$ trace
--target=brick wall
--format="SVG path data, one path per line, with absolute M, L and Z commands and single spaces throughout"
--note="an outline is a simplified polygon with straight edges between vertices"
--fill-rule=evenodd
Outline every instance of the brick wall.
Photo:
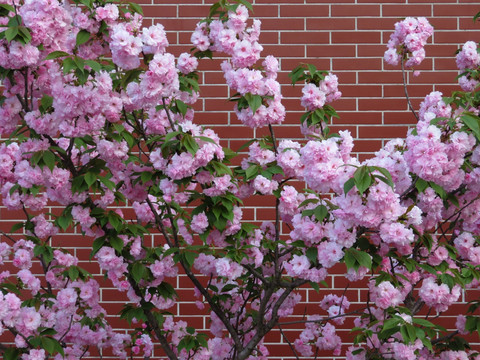
M 395 21 L 407 16 L 426 16 L 435 28 L 435 34 L 426 49 L 427 58 L 418 69 L 423 72 L 417 78 L 408 73 L 409 93 L 416 107 L 429 91 L 437 90 L 448 93 L 456 88 L 455 52 L 464 41 L 479 39 L 480 23 L 475 24 L 471 18 L 480 10 L 480 6 L 469 0 L 441 0 L 432 2 L 424 0 L 390 0 L 386 1 L 344 0 L 335 1 L 317 0 L 254 0 L 254 16 L 262 20 L 262 33 L 260 41 L 264 48 L 263 56 L 270 54 L 279 57 L 282 71 L 280 79 L 283 84 L 284 103 L 288 110 L 287 120 L 277 131 L 279 137 L 301 137 L 298 129 L 299 115 L 302 111 L 298 99 L 302 87 L 289 85 L 287 76 L 288 72 L 301 62 L 313 63 L 320 69 L 333 71 L 339 78 L 343 98 L 333 104 L 341 117 L 334 122 L 334 129 L 348 128 L 357 139 L 354 150 L 363 158 L 380 147 L 386 139 L 405 135 L 409 125 L 414 124 L 415 118 L 408 111 L 403 92 L 401 70 L 383 63 L 383 54 Z M 229 94 L 221 74 L 217 70 L 222 59 L 217 57 L 213 61 L 205 60 L 201 67 L 203 84 L 201 88 L 202 99 L 198 104 L 197 121 L 215 128 L 223 138 L 233 138 L 228 142 L 235 148 L 243 140 L 258 135 L 242 126 L 230 112 L 232 105 L 224 100 Z M 191 32 L 197 21 L 206 14 L 212 1 L 208 0 L 180 0 L 175 3 L 162 0 L 136 0 L 144 8 L 147 22 L 162 23 L 166 28 L 172 52 L 179 53 L 189 49 Z
M 437 0 L 433 3 L 426 0 L 389 0 L 385 1 L 351 0 L 330 1 L 322 0 L 254 0 L 254 16 L 262 20 L 261 43 L 264 47 L 263 56 L 270 54 L 279 57 L 281 68 L 280 80 L 283 85 L 284 103 L 288 111 L 285 123 L 275 129 L 278 138 L 301 138 L 298 125 L 302 109 L 298 100 L 302 88 L 289 85 L 287 73 L 301 62 L 313 63 L 320 69 L 332 71 L 338 76 L 343 97 L 333 104 L 340 116 L 331 127 L 335 130 L 348 128 L 356 139 L 354 151 L 362 160 L 381 147 L 387 139 L 406 136 L 407 128 L 415 123 L 415 118 L 408 110 L 403 91 L 401 70 L 384 64 L 383 57 L 386 43 L 396 21 L 405 16 L 426 16 L 435 28 L 435 34 L 426 47 L 427 58 L 420 67 L 421 75 L 417 77 L 408 74 L 408 90 L 416 109 L 424 96 L 435 89 L 447 93 L 457 88 L 454 53 L 464 41 L 480 39 L 480 24 L 473 23 L 472 18 L 480 9 L 480 4 L 466 0 Z M 231 111 L 233 104 L 225 100 L 229 94 L 219 69 L 222 59 L 215 56 L 213 60 L 204 59 L 201 65 L 201 97 L 196 106 L 196 122 L 213 127 L 224 140 L 224 146 L 237 148 L 247 140 L 263 133 L 243 127 Z M 145 24 L 162 23 L 167 30 L 172 52 L 177 55 L 190 48 L 190 35 L 197 21 L 208 13 L 211 0 L 136 0 L 145 9 Z M 175 284 L 182 299 L 171 311 L 200 329 L 208 329 L 208 320 L 190 301 L 194 296 L 187 278 L 179 277 Z M 88 259 L 92 241 L 74 233 L 59 239 L 58 245 L 68 248 L 84 259 Z M 266 342 L 278 344 L 270 347 L 272 359 L 295 358 L 277 329 Z M 247 216 L 259 222 L 270 217 L 272 208 L 265 207 L 269 199 L 264 198 L 250 203 L 245 212 Z M 119 311 L 126 299 L 108 287 L 102 290 L 102 297 L 109 315 Z M 298 307 L 298 314 L 318 312 L 316 303 L 325 295 L 304 289 L 302 302 Z M 2 229 L 9 229 L 13 222 L 23 218 L 22 213 L 8 212 L 0 207 L 0 220 Z M 328 279 L 329 286 L 338 294 L 343 293 L 346 282 L 340 271 Z M 356 285 L 345 292 L 352 303 L 365 301 L 365 291 Z M 287 336 L 293 341 L 297 330 L 286 331 Z M 98 274 L 98 269 L 84 262 L 89 269 Z M 445 324 L 450 327 L 453 323 L 445 316 Z M 332 355 L 325 355 L 322 359 L 332 359 Z M 120 328 L 123 323 L 114 320 Z M 353 323 L 347 320 L 347 329 Z M 342 330 L 342 334 L 348 334 L 348 330 Z
M 383 55 L 395 22 L 407 16 L 426 16 L 436 30 L 426 49 L 427 58 L 418 69 L 422 73 L 416 78 L 412 72 L 408 73 L 408 91 L 416 110 L 425 95 L 433 91 L 440 91 L 446 94 L 458 89 L 456 81 L 455 51 L 467 40 L 480 41 L 480 23 L 474 23 L 472 18 L 480 9 L 480 4 L 467 0 L 389 0 L 385 1 L 363 0 L 254 0 L 254 17 L 262 19 L 262 34 L 259 41 L 264 47 L 263 56 L 273 55 L 279 58 L 281 69 L 280 80 L 285 98 L 283 102 L 289 112 L 283 125 L 275 128 L 277 138 L 301 138 L 298 125 L 303 110 L 298 101 L 302 86 L 291 87 L 287 74 L 301 62 L 312 63 L 320 69 L 332 71 L 338 76 L 343 98 L 333 104 L 340 116 L 331 127 L 336 131 L 347 128 L 356 139 L 354 150 L 362 160 L 378 149 L 389 139 L 405 136 L 408 128 L 416 123 L 413 114 L 409 112 L 403 89 L 401 69 L 384 64 Z M 243 127 L 231 112 L 232 104 L 224 100 L 230 95 L 218 69 L 222 59 L 215 56 L 214 60 L 204 60 L 201 66 L 201 99 L 197 105 L 196 120 L 215 129 L 225 140 L 225 145 L 237 148 L 246 140 L 264 133 Z M 206 14 L 212 0 L 180 0 L 175 3 L 162 0 L 141 0 L 148 21 L 163 23 L 166 28 L 172 52 L 179 53 L 189 49 L 191 32 L 197 21 Z M 281 343 L 270 347 L 272 359 L 295 358 L 278 330 L 269 339 L 268 343 Z M 302 302 L 298 307 L 298 314 L 318 312 L 317 302 L 325 296 L 305 289 Z M 252 204 L 248 214 L 258 221 L 268 219 L 272 209 L 264 207 L 268 200 Z M 328 283 L 338 295 L 342 294 L 347 282 L 340 272 L 329 279 Z M 360 284 L 345 291 L 349 301 L 360 303 L 366 300 Z M 192 319 L 198 311 L 192 304 L 180 303 L 177 310 Z M 454 311 L 442 321 L 448 327 L 454 325 Z M 292 342 L 298 331 L 284 331 Z M 179 285 L 189 287 L 188 283 L 179 279 Z M 352 322 L 347 320 L 345 329 L 353 327 Z M 182 294 L 189 294 L 188 288 L 182 288 Z M 331 354 L 325 354 L 324 359 L 332 359 Z M 340 330 L 343 335 L 348 335 L 348 330 Z
M 472 18 L 480 9 L 480 4 L 466 0 L 389 0 L 385 1 L 363 0 L 254 0 L 254 16 L 262 20 L 262 34 L 259 41 L 264 47 L 263 56 L 273 55 L 279 58 L 281 67 L 280 81 L 285 98 L 283 102 L 289 112 L 283 125 L 275 128 L 277 138 L 301 138 L 298 125 L 303 110 L 298 101 L 302 86 L 291 87 L 287 74 L 301 62 L 312 63 L 320 69 L 333 71 L 339 78 L 343 98 L 333 104 L 341 118 L 335 119 L 333 129 L 338 130 L 348 128 L 356 139 L 354 150 L 362 160 L 378 149 L 389 139 L 405 136 L 408 128 L 416 123 L 414 116 L 409 112 L 403 89 L 401 69 L 384 64 L 383 55 L 395 22 L 407 16 L 426 16 L 435 28 L 435 34 L 426 47 L 427 57 L 419 68 L 421 75 L 417 77 L 408 72 L 408 92 L 416 109 L 425 95 L 432 91 L 440 91 L 446 94 L 458 89 L 456 81 L 455 51 L 467 40 L 480 41 L 480 23 L 474 23 Z M 230 95 L 218 69 L 222 59 L 214 56 L 214 60 L 204 60 L 201 66 L 201 99 L 197 105 L 196 120 L 215 129 L 225 140 L 225 145 L 237 148 L 247 140 L 264 133 L 243 127 L 231 112 L 232 104 L 224 100 Z M 175 3 L 163 0 L 142 0 L 147 21 L 162 23 L 166 28 L 172 52 L 179 53 L 189 49 L 191 32 L 197 21 L 206 14 L 212 0 L 180 0 Z M 278 343 L 270 347 L 272 359 L 295 358 L 277 329 L 267 343 Z M 298 307 L 298 314 L 318 312 L 316 303 L 325 296 L 305 289 L 302 302 Z M 272 209 L 264 207 L 268 202 L 263 197 L 261 202 L 248 204 L 253 207 L 247 213 L 258 221 L 268 219 Z M 365 293 L 359 284 L 345 291 L 348 298 L 352 303 L 366 301 Z M 347 282 L 340 273 L 329 278 L 328 283 L 338 295 L 342 294 Z M 194 305 L 181 302 L 176 310 L 192 319 L 199 316 Z M 302 325 L 295 325 L 292 331 L 284 330 L 292 342 Z M 447 327 L 454 325 L 455 310 L 442 321 Z M 190 283 L 180 280 L 181 293 L 188 296 Z M 347 320 L 345 328 L 352 328 L 352 322 Z M 331 353 L 318 358 L 332 359 Z M 349 330 L 341 330 L 342 335 L 347 335 Z

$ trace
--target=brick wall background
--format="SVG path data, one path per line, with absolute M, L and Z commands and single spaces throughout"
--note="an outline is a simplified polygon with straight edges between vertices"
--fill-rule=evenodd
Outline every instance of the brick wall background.
M 348 128 L 356 139 L 354 150 L 362 160 L 378 149 L 389 139 L 406 136 L 407 128 L 415 123 L 415 118 L 408 110 L 403 91 L 401 71 L 383 63 L 383 54 L 395 21 L 407 16 L 426 16 L 435 28 L 435 34 L 426 47 L 427 58 L 420 67 L 421 75 L 417 77 L 408 74 L 408 89 L 415 109 L 427 93 L 435 90 L 447 93 L 457 89 L 454 53 L 466 40 L 480 41 L 480 23 L 473 23 L 472 18 L 480 9 L 480 3 L 467 0 L 392 0 L 383 1 L 365 0 L 253 0 L 255 17 L 262 20 L 261 44 L 265 47 L 262 56 L 273 55 L 279 58 L 281 67 L 280 81 L 283 85 L 284 103 L 288 111 L 286 122 L 275 130 L 278 138 L 301 139 L 298 123 L 303 110 L 300 105 L 301 86 L 291 87 L 287 74 L 300 62 L 314 63 L 319 69 L 332 71 L 338 76 L 343 97 L 333 104 L 340 116 L 334 122 L 333 131 Z M 219 69 L 223 57 L 201 62 L 201 97 L 196 106 L 196 122 L 213 127 L 224 140 L 224 145 L 235 149 L 248 140 L 263 133 L 243 127 L 232 112 L 232 104 L 226 100 L 229 94 Z M 158 22 L 165 26 L 170 44 L 170 51 L 177 55 L 191 48 L 190 35 L 197 22 L 208 13 L 212 0 L 137 0 L 145 12 L 145 26 Z M 180 275 L 175 284 L 182 299 L 171 311 L 199 329 L 209 329 L 208 319 L 192 304 L 193 294 L 188 280 Z M 92 240 L 82 237 L 79 231 L 58 239 L 58 245 L 69 249 L 83 259 L 88 259 Z M 266 197 L 250 203 L 244 215 L 256 221 L 272 219 L 272 210 Z M 277 329 L 266 342 L 278 344 L 270 347 L 271 359 L 295 358 Z M 104 306 L 111 315 L 122 309 L 125 299 L 107 285 L 102 291 Z M 304 289 L 302 302 L 298 307 L 298 318 L 304 313 L 316 313 L 319 309 L 316 303 L 325 295 Z M 0 206 L 0 228 L 7 230 L 24 215 L 19 212 L 8 212 Z M 354 306 L 366 300 L 360 284 L 348 288 L 345 293 Z M 346 281 L 340 271 L 328 279 L 329 286 L 340 296 L 344 291 Z M 456 307 L 453 312 L 442 320 L 443 325 L 451 327 L 454 323 L 453 317 L 461 307 Z M 295 338 L 301 324 L 284 331 L 292 342 Z M 97 274 L 99 281 L 103 278 L 96 268 L 85 261 L 81 264 Z M 348 320 L 344 335 L 353 324 Z M 333 359 L 327 353 L 322 359 Z M 114 320 L 119 328 L 124 324 Z M 51 208 L 54 213 L 61 209 Z
M 480 3 L 467 0 L 335 0 L 253 0 L 254 16 L 262 21 L 262 33 L 259 42 L 265 47 L 262 56 L 273 55 L 279 58 L 281 71 L 280 80 L 288 115 L 283 125 L 274 127 L 278 138 L 302 138 L 299 129 L 299 119 L 304 110 L 300 105 L 301 86 L 291 87 L 287 74 L 301 62 L 313 63 L 317 68 L 334 72 L 338 77 L 343 97 L 332 104 L 341 117 L 333 122 L 332 130 L 349 129 L 356 140 L 354 150 L 361 159 L 367 158 L 391 138 L 404 137 L 407 131 L 416 121 L 405 100 L 400 67 L 393 67 L 383 62 L 383 54 L 395 23 L 407 16 L 426 16 L 436 30 L 426 49 L 427 57 L 419 68 L 421 75 L 415 78 L 412 72 L 408 72 L 408 90 L 415 109 L 430 91 L 440 91 L 446 94 L 459 89 L 456 83 L 455 51 L 467 40 L 480 41 L 480 22 L 474 23 L 472 18 L 480 9 Z M 241 125 L 232 112 L 232 104 L 225 99 L 229 94 L 218 66 L 223 59 L 214 56 L 214 60 L 203 60 L 200 67 L 202 71 L 201 99 L 197 104 L 196 121 L 214 128 L 225 140 L 225 145 L 237 148 L 247 140 L 262 134 L 262 130 L 256 132 Z M 175 2 L 163 0 L 140 0 L 145 12 L 146 22 L 161 23 L 166 27 L 171 51 L 178 54 L 189 49 L 191 32 L 198 20 L 206 15 L 213 0 L 179 0 Z M 295 357 L 277 329 L 267 341 L 278 345 L 269 347 L 272 359 L 286 359 Z M 246 213 L 257 221 L 272 220 L 273 209 L 264 207 L 275 203 L 263 198 L 249 204 L 251 208 Z M 305 313 L 318 313 L 317 303 L 325 294 L 305 289 L 302 301 L 298 306 L 298 317 Z M 365 302 L 366 296 L 360 284 L 349 287 L 345 294 L 352 303 Z M 330 289 L 340 296 L 348 283 L 340 272 L 329 279 Z M 180 302 L 177 311 L 191 321 L 199 315 L 195 305 Z M 456 315 L 464 307 L 457 307 L 441 321 L 445 327 L 453 327 Z M 291 342 L 299 332 L 286 330 L 286 325 L 283 330 Z M 353 325 L 348 319 L 341 336 L 348 334 Z M 188 279 L 180 280 L 178 285 L 189 287 Z M 332 359 L 332 354 L 324 354 L 323 359 Z M 182 289 L 182 294 L 188 294 L 188 289 Z

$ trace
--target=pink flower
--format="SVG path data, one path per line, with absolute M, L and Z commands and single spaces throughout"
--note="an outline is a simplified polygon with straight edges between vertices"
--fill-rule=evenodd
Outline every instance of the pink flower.
M 235 280 L 237 278 L 242 275 L 243 270 L 242 266 L 237 263 L 231 261 L 230 259 L 226 258 L 220 258 L 215 261 L 215 268 L 218 275 L 219 276 L 225 277 L 231 280 Z
M 255 190 L 264 195 L 271 195 L 278 187 L 278 183 L 274 180 L 269 180 L 263 176 L 262 175 L 258 175 L 255 179 L 253 183 L 253 186 Z
M 24 327 L 28 330 L 33 332 L 34 331 L 40 326 L 41 322 L 41 318 L 40 314 L 33 308 L 29 307 L 27 308 L 23 308 L 21 312 L 21 317 L 23 324 Z
M 192 217 L 191 225 L 191 229 L 196 232 L 200 234 L 202 234 L 207 228 L 209 224 L 208 219 L 204 212 L 197 214 Z
M 194 71 L 195 71 L 198 66 L 198 60 L 194 57 L 193 57 L 188 53 L 182 53 L 179 57 L 177 62 L 177 66 L 180 71 L 185 74 L 188 74 Z

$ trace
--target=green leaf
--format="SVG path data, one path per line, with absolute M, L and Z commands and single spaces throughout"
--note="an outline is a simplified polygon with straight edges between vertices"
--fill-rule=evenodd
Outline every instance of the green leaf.
M 353 268 L 356 270 L 361 266 L 371 269 L 372 263 L 372 258 L 368 253 L 354 249 L 355 248 L 350 248 L 345 250 L 344 260 L 346 265 L 348 269 Z
M 51 171 L 54 169 L 55 165 L 55 160 L 56 158 L 54 154 L 50 151 L 45 151 L 43 155 L 43 160 L 45 164 Z
M 81 3 L 87 7 L 87 8 L 92 9 L 92 0 L 80 0 Z
M 184 253 L 185 259 L 189 267 L 192 267 L 193 264 L 198 255 L 197 253 L 191 252 L 186 252 Z
M 322 221 L 323 221 L 328 214 L 328 210 L 326 206 L 324 205 L 318 205 L 314 210 L 314 214 L 317 220 L 321 222 Z
M 56 342 L 58 341 L 50 337 L 42 337 L 41 340 L 42 346 L 48 353 L 53 354 L 55 353 L 56 349 Z
M 246 180 L 248 180 L 252 179 L 257 176 L 258 172 L 260 168 L 258 165 L 254 164 L 255 165 L 252 165 L 248 168 L 247 168 L 245 172 L 246 178 Z
M 131 3 L 128 3 L 131 10 L 141 15 L 143 15 L 143 11 L 140 5 L 139 5 L 135 3 L 129 2 Z
M 176 106 L 177 108 L 183 116 L 185 116 L 188 109 L 188 106 L 182 101 L 177 99 L 176 101 L 175 99 Z
M 461 118 L 463 122 L 467 127 L 471 129 L 478 141 L 479 139 L 480 141 L 480 126 L 479 124 L 480 118 L 477 116 L 467 112 L 463 114 Z
M 70 212 L 64 212 L 61 216 L 56 219 L 57 224 L 64 230 L 65 230 L 69 227 L 72 222 L 72 217 Z
M 385 321 L 383 325 L 383 330 L 385 330 L 393 328 L 399 324 L 400 324 L 401 320 L 401 319 L 397 317 L 393 317 Z
M 8 42 L 11 42 L 18 34 L 18 26 L 13 26 L 15 27 L 10 27 L 5 30 L 5 37 Z
M 68 275 L 71 280 L 74 281 L 78 278 L 79 274 L 79 271 L 77 267 L 76 266 L 72 266 L 68 268 Z
M 153 175 L 153 173 L 149 171 L 145 171 L 143 172 L 142 172 L 140 177 L 143 183 L 146 183 L 152 179 Z
M 176 296 L 176 293 L 174 288 L 173 287 L 173 286 L 166 282 L 162 282 L 158 287 L 158 293 L 163 297 L 166 299 L 170 299 Z
M 401 326 L 403 327 L 400 327 L 400 331 L 402 336 L 405 343 L 408 344 L 410 343 L 410 337 L 408 332 L 405 326 Z
M 248 105 L 251 109 L 253 113 L 254 115 L 258 109 L 262 104 L 263 100 L 261 96 L 259 95 L 254 95 L 248 94 L 244 97 L 247 99 Z
M 46 95 L 44 95 L 41 100 L 41 104 L 44 109 L 46 109 L 53 105 L 53 97 Z
M 109 239 L 110 246 L 114 248 L 118 253 L 121 253 L 123 249 L 124 244 L 122 239 L 118 237 L 113 237 Z
M 23 40 L 24 44 L 26 44 L 30 42 L 32 38 L 32 37 L 29 30 L 25 27 L 23 26 L 19 26 L 18 30 L 19 34 Z
M 8 24 L 9 27 L 21 26 L 22 22 L 22 20 L 21 16 L 17 15 L 14 16 L 9 19 Z
M 186 148 L 188 152 L 194 156 L 198 150 L 199 148 L 198 144 L 196 142 L 193 137 L 189 134 L 184 134 L 183 138 L 182 136 L 181 144 Z
M 91 68 L 96 72 L 98 72 L 102 70 L 102 65 L 99 63 L 95 61 L 91 60 L 85 60 L 85 64 L 89 66 Z
M 90 257 L 91 258 L 102 248 L 105 243 L 105 237 L 99 237 L 101 238 L 97 238 L 93 243 L 92 250 Z
M 211 161 L 210 163 L 213 167 L 217 173 L 219 175 L 223 175 L 227 174 L 231 176 L 232 176 L 232 172 L 230 168 L 224 164 L 220 162 L 216 161 Z
M 77 34 L 76 41 L 76 45 L 79 46 L 87 42 L 90 38 L 91 34 L 86 30 L 80 30 Z
M 164 142 L 165 144 L 175 137 L 183 133 L 179 131 L 173 131 L 175 132 L 171 132 L 165 135 L 165 136 Z
M 371 256 L 367 253 L 362 251 L 359 251 L 355 249 L 349 249 L 352 251 L 353 255 L 357 261 L 360 265 L 369 269 L 371 269 L 372 264 L 372 260 Z
M 103 176 L 99 176 L 98 178 L 102 184 L 103 183 L 109 190 L 114 190 L 116 186 L 116 184 L 112 181 L 108 179 L 109 178 Z
M 242 4 L 250 10 L 250 11 L 254 12 L 253 9 L 252 5 L 248 1 L 244 0 L 235 0 L 238 2 Z
M 81 58 L 77 56 L 76 55 L 73 59 L 74 63 L 75 62 L 77 69 L 79 69 L 83 74 L 84 66 L 85 68 L 85 63 L 84 59 Z
M 15 233 L 18 230 L 23 228 L 24 227 L 24 223 L 22 222 L 18 223 L 17 223 L 13 225 L 9 232 L 11 233 Z
M 415 342 L 416 338 L 417 338 L 416 333 L 415 327 L 414 326 L 410 324 L 406 324 L 405 327 L 407 328 L 407 332 L 410 339 L 410 342 Z
M 347 195 L 350 190 L 355 186 L 355 179 L 353 178 L 351 178 L 345 182 L 344 187 L 344 194 Z
M 71 55 L 67 53 L 62 51 L 55 51 L 53 52 L 52 52 L 47 56 L 45 60 L 50 60 L 62 57 L 66 57 Z
M 417 324 L 421 326 L 433 328 L 435 327 L 435 325 L 429 321 L 421 318 L 413 318 L 412 321 L 415 324 Z
M 415 186 L 418 192 L 421 193 L 425 191 L 428 187 L 428 182 L 420 178 L 417 178 L 416 183 L 415 181 Z
M 255 139 L 255 138 L 248 141 L 241 146 L 240 147 L 238 150 L 238 152 L 240 152 L 244 149 L 250 146 L 253 142 L 258 141 Z
M 0 8 L 2 8 L 10 12 L 13 12 L 14 14 L 15 10 L 14 7 L 10 5 L 6 4 L 0 4 Z
M 371 184 L 372 183 L 372 179 L 370 174 L 366 166 L 361 167 L 355 171 L 354 176 L 354 181 L 357 188 L 360 194 L 363 194 L 368 188 Z
M 344 261 L 347 267 L 347 269 L 351 269 L 352 268 L 358 271 L 359 265 L 350 250 L 350 249 L 345 250 Z
M 85 181 L 89 187 L 96 182 L 97 178 L 96 174 L 95 174 L 92 172 L 87 172 L 84 177 Z
M 67 58 L 63 60 L 63 73 L 65 74 L 69 73 L 72 69 L 76 68 L 77 66 L 73 59 L 71 58 Z
M 291 80 L 292 85 L 295 85 L 295 83 L 303 78 L 305 73 L 305 69 L 301 66 L 299 66 L 293 70 L 289 74 L 288 76 L 292 79 Z
M 318 293 L 319 293 L 320 288 L 318 284 L 319 283 L 316 283 L 312 281 L 309 282 L 309 283 L 312 288 Z
M 429 182 L 430 187 L 434 189 L 437 194 L 444 200 L 446 199 L 447 195 L 446 191 L 440 186 L 433 182 Z
M 53 328 L 47 328 L 43 330 L 40 333 L 41 336 L 53 335 L 57 334 L 57 330 L 56 332 Z
M 146 271 L 146 267 L 142 264 L 138 262 L 135 262 L 132 267 L 131 274 L 134 280 L 138 283 L 143 277 Z
M 16 360 L 20 358 L 21 351 L 19 349 L 12 347 L 8 347 L 3 353 L 3 359 L 6 360 Z
M 318 250 L 316 247 L 312 247 L 308 249 L 307 249 L 305 254 L 308 259 L 314 264 L 316 264 L 318 260 Z

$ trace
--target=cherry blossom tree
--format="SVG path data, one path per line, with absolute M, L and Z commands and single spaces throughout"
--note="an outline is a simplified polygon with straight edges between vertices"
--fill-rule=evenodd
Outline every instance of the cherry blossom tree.
M 306 285 L 318 290 L 335 264 L 343 264 L 350 283 L 362 280 L 368 282 L 368 301 L 352 310 L 346 295 L 327 294 L 319 304 L 318 314 L 308 314 L 298 339 L 286 339 L 295 357 L 311 357 L 319 350 L 353 359 L 442 360 L 480 358 L 462 336 L 479 330 L 478 301 L 472 301 L 449 331 L 436 323 L 436 319 L 460 298 L 461 292 L 480 286 L 480 127 L 478 86 L 480 58 L 475 42 L 467 42 L 456 56 L 461 90 L 447 97 L 436 91 L 427 95 L 417 111 L 409 104 L 419 123 L 404 139 L 394 139 L 362 164 L 352 153 L 353 139 L 349 132 L 330 133 L 328 125 L 337 114 L 331 104 L 341 96 L 337 76 L 305 64 L 290 72 L 292 83 L 303 83 L 301 103 L 307 110 L 300 120 L 305 141 L 277 140 L 273 129 L 285 119 L 276 57 L 269 55 L 262 58 L 259 40 L 261 22 L 249 17 L 250 4 L 243 0 L 214 3 L 207 18 L 197 24 L 191 38 L 195 49 L 176 58 L 169 51 L 164 27 L 159 24 L 143 29 L 140 6 L 111 0 L 73 0 L 62 4 L 56 0 L 0 0 L 0 73 L 4 86 L 0 110 L 0 132 L 6 139 L 0 145 L 0 188 L 4 207 L 24 212 L 25 219 L 1 235 L 0 252 L 0 334 L 13 334 L 14 344 L 2 340 L 0 349 L 5 359 L 76 359 L 110 350 L 116 358 L 159 356 L 159 351 L 170 359 L 267 359 L 270 352 L 263 339 L 274 328 L 282 329 L 296 322 L 286 321 L 301 298 L 299 288 Z M 229 57 L 221 65 L 238 120 L 250 128 L 267 127 L 270 135 L 247 143 L 248 153 L 235 168 L 230 162 L 238 154 L 222 146 L 216 132 L 195 124 L 192 106 L 199 97 L 197 62 L 219 53 Z M 130 299 L 119 316 L 132 325 L 129 333 L 114 331 L 99 300 L 100 285 L 69 251 L 55 246 L 55 240 L 75 227 L 94 241 L 90 255 L 114 287 Z M 389 64 L 401 64 L 403 74 L 425 59 L 424 46 L 434 31 L 425 18 L 408 18 L 396 24 L 384 58 Z M 195 290 L 197 306 L 210 312 L 210 332 L 204 333 L 171 315 L 169 309 L 180 299 L 169 281 L 184 272 Z M 247 197 L 270 195 L 274 200 L 275 218 L 258 226 L 243 220 L 242 203 Z M 343 339 L 335 332 L 348 316 L 355 316 L 354 345 L 342 350 Z M 124 214 L 118 205 L 130 204 L 134 215 Z M 63 207 L 58 215 L 47 212 L 52 204 Z M 160 233 L 154 245 L 146 241 L 153 233 Z M 291 231 L 282 235 L 282 223 Z M 37 264 L 44 275 L 35 276 Z M 299 190 L 298 180 L 308 188 Z

